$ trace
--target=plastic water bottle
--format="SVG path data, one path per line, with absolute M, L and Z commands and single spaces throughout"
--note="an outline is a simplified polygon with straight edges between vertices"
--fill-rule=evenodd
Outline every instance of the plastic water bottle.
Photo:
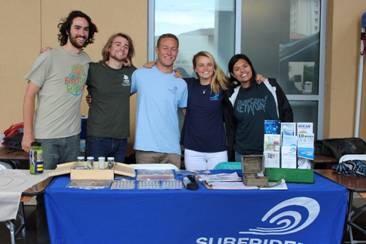
M 37 142 L 33 142 L 30 149 L 29 154 L 30 170 L 30 174 L 42 174 L 44 170 L 43 152 L 42 148 L 41 143 Z

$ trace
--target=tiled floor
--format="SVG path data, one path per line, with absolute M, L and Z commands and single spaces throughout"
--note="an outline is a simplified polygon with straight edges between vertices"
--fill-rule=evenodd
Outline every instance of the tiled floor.
M 29 206 L 25 206 L 26 222 L 26 239 L 17 239 L 16 242 L 18 244 L 35 244 L 37 243 L 36 238 L 36 219 L 35 208 L 34 204 Z M 10 244 L 9 232 L 6 227 L 4 223 L 0 223 L 0 244 Z M 359 218 L 358 222 L 360 225 L 366 228 L 366 213 L 365 213 Z M 366 236 L 365 236 L 361 234 L 356 231 L 354 231 L 354 235 L 355 239 L 361 238 L 359 239 L 363 240 L 366 240 Z M 359 201 L 361 201 L 357 198 L 355 202 Z M 348 240 L 348 234 L 345 239 Z M 365 201 L 364 198 L 362 201 Z

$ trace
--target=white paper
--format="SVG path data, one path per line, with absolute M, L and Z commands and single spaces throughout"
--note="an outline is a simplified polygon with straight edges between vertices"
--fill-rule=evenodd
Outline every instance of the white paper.
M 298 135 L 298 157 L 312 160 L 314 159 L 314 134 L 302 134 Z
M 241 190 L 249 190 L 258 189 L 258 187 L 254 186 L 247 186 L 242 182 L 211 182 L 209 183 L 208 184 L 210 189 L 224 189 Z
M 288 188 L 286 183 L 284 179 L 283 179 L 279 182 L 269 182 L 269 186 L 267 187 L 260 187 L 261 190 L 287 190 Z
M 269 151 L 280 152 L 281 140 L 281 136 L 277 134 L 265 134 L 264 137 L 264 145 L 263 150 L 265 151 Z
M 297 148 L 297 136 L 293 136 L 283 135 L 282 140 L 283 138 L 282 142 L 281 159 L 282 159 L 281 164 L 281 168 L 296 168 L 297 166 L 297 160 L 296 156 Z
M 0 221 L 4 221 L 8 220 L 15 219 L 18 209 L 22 192 L 23 192 L 34 185 L 39 183 L 48 178 L 47 172 L 37 175 L 31 175 L 28 170 L 23 170 L 5 169 L 0 171 Z
M 280 152 L 270 151 L 265 151 L 264 153 L 263 151 L 264 163 L 264 167 L 267 168 L 280 168 Z
M 298 169 L 310 169 L 312 168 L 311 161 L 308 159 L 302 158 L 298 158 L 298 163 L 297 161 L 298 167 Z
M 297 135 L 302 134 L 311 134 L 315 133 L 313 131 L 313 123 L 311 122 L 300 122 L 298 123 L 297 124 Z
M 295 136 L 296 134 L 296 123 L 292 122 L 282 122 L 281 125 L 281 135 L 286 135 Z
M 242 178 L 236 173 L 238 172 L 234 172 L 232 173 L 225 173 L 215 174 L 211 174 L 205 175 L 207 174 L 198 175 L 199 179 L 199 180 L 209 182 L 229 182 L 242 181 Z

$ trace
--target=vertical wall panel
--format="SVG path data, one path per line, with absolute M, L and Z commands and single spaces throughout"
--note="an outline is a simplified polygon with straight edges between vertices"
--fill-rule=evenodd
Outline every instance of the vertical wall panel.
M 35 58 L 38 56 L 40 48 L 40 0 L 14 0 L 10 1 L 2 1 L 0 9 L 0 30 L 1 28 L 0 41 L 1 52 L 0 59 L 0 80 L 1 84 L 0 95 L 0 113 L 1 117 L 0 122 L 0 128 L 1 132 L 13 123 L 22 121 L 22 105 L 26 82 L 23 78 L 30 68 Z
M 56 28 L 61 18 L 66 17 L 69 12 L 73 10 L 80 10 L 89 15 L 97 26 L 99 31 L 95 35 L 95 42 L 89 45 L 85 50 L 89 55 L 93 61 L 99 61 L 101 58 L 101 50 L 110 35 L 119 32 L 123 32 L 130 35 L 134 42 L 136 54 L 135 58 L 133 59 L 135 66 L 140 66 L 147 61 L 147 1 L 143 0 L 110 0 L 106 1 L 96 0 L 90 0 L 86 1 L 80 0 L 69 0 L 59 1 L 41 0 L 42 29 L 42 42 L 44 46 L 58 46 L 57 39 L 58 28 Z M 135 124 L 135 99 L 131 98 L 131 134 L 133 139 Z M 87 115 L 88 108 L 84 100 L 82 104 L 81 111 L 82 115 Z
M 326 87 L 326 105 L 325 103 L 326 116 L 325 120 L 326 126 L 325 137 L 349 137 L 353 136 L 357 81 L 357 73 L 359 52 L 360 34 L 360 23 L 361 15 L 366 9 L 366 1 L 362 0 L 353 0 L 351 5 L 348 0 L 331 0 L 329 12 L 331 15 L 329 19 L 328 28 L 332 28 L 328 32 L 327 49 L 328 53 L 326 63 L 327 68 Z M 365 113 L 365 107 L 362 112 Z

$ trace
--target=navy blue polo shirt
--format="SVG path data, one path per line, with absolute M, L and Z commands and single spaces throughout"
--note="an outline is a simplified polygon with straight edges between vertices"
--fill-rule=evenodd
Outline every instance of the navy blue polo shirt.
M 188 149 L 201 152 L 218 152 L 226 150 L 226 145 L 223 116 L 223 92 L 216 93 L 212 93 L 210 85 L 201 85 L 198 79 L 190 78 L 186 80 L 188 87 L 188 96 L 187 109 L 182 135 L 182 141 L 185 148 Z

